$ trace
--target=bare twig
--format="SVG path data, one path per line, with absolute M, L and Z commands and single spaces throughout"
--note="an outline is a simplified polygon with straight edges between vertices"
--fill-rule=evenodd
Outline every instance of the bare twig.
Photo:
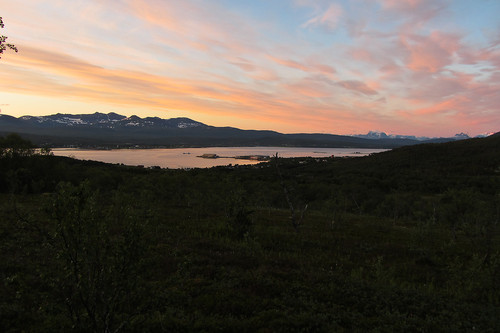
M 298 220 L 297 218 L 295 209 L 290 197 L 288 189 L 285 183 L 281 172 L 279 166 L 279 165 L 278 161 L 279 157 L 277 152 L 274 159 L 275 165 L 280 182 L 281 186 L 282 186 L 285 197 L 285 198 L 290 209 L 291 215 L 290 214 L 291 223 L 295 230 L 298 231 L 299 224 L 300 225 L 301 225 L 304 215 L 304 214 L 308 207 L 307 203 L 304 208 L 300 211 L 300 217 Z

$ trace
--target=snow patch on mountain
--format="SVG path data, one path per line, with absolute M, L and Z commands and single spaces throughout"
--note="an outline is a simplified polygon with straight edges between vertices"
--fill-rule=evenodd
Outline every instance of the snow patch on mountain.
M 93 114 L 80 114 L 76 115 L 59 113 L 47 116 L 24 116 L 17 119 L 28 122 L 37 123 L 43 126 L 51 126 L 88 127 L 107 128 L 132 127 L 155 128 L 177 128 L 182 129 L 199 127 L 206 125 L 188 118 L 178 118 L 164 119 L 157 117 L 151 117 L 141 118 L 135 115 L 128 117 L 114 113 L 105 114 L 97 112 Z
M 54 120 L 59 123 L 64 124 L 71 126 L 78 125 L 86 125 L 89 123 L 79 118 L 65 117 L 63 117 L 59 119 Z
M 190 123 L 180 123 L 176 126 L 179 128 L 191 128 L 201 126 L 199 125 L 201 124 L 192 122 Z

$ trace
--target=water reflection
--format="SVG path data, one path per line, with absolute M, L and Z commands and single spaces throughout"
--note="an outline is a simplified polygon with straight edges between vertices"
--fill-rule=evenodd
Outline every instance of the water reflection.
M 186 148 L 164 149 L 131 149 L 97 150 L 71 149 L 58 148 L 53 149 L 54 155 L 63 156 L 70 156 L 78 159 L 99 161 L 109 163 L 122 163 L 126 165 L 144 165 L 145 167 L 158 166 L 164 168 L 206 168 L 215 166 L 243 164 L 253 164 L 260 163 L 260 161 L 245 159 L 238 159 L 233 157 L 254 155 L 265 156 L 274 156 L 277 152 L 280 157 L 313 157 L 348 156 L 362 156 L 383 151 L 386 149 L 337 148 L 314 148 L 280 147 L 211 147 L 209 148 Z M 200 158 L 203 154 L 210 155 L 216 155 L 221 158 Z

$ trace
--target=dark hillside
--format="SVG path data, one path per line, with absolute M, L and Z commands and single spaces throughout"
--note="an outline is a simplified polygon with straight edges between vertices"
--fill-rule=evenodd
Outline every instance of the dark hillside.
M 494 135 L 486 138 L 479 138 L 456 141 L 445 144 L 429 144 L 417 145 L 413 147 L 404 147 L 396 149 L 390 153 L 391 157 L 380 156 L 382 161 L 390 163 L 391 159 L 398 160 L 402 163 L 407 162 L 407 166 L 411 166 L 416 168 L 433 169 L 447 169 L 451 171 L 458 172 L 474 173 L 480 169 L 485 171 L 489 169 L 496 169 L 500 164 L 500 135 Z
M 361 158 L 318 158 L 276 159 L 260 165 L 186 170 L 151 169 L 108 164 L 44 155 L 29 149 L 13 151 L 0 137 L 0 292 L 0 332 L 98 332 L 109 331 L 134 332 L 352 332 L 379 331 L 414 332 L 497 332 L 500 320 L 500 135 L 448 143 L 415 145 Z

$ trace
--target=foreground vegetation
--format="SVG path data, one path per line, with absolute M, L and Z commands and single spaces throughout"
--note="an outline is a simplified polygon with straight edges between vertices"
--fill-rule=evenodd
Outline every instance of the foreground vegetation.
M 277 159 L 261 165 L 188 170 L 146 169 L 82 161 L 36 153 L 28 144 L 23 151 L 4 148 L 6 139 L 0 140 L 0 277 L 0 331 L 161 332 L 240 332 L 465 331 L 496 332 L 500 326 L 500 191 L 500 136 L 488 138 L 406 147 L 368 157 L 316 159 Z

